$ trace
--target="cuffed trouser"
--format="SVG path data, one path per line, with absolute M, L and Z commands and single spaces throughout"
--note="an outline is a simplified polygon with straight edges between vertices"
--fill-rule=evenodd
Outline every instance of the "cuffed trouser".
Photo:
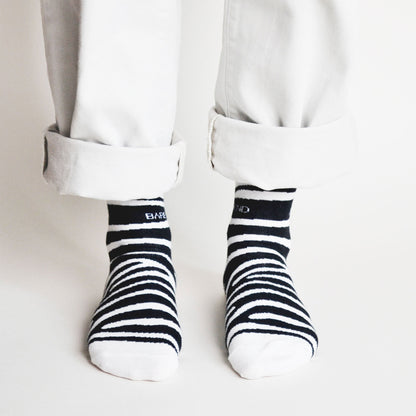
M 56 123 L 48 128 L 45 134 L 44 178 L 62 194 L 71 194 L 100 199 L 121 200 L 158 197 L 181 181 L 185 152 L 185 143 L 174 131 L 180 28 L 180 0 L 41 0 L 46 54 L 49 78 L 56 112 Z M 209 115 L 208 158 L 213 169 L 236 182 L 252 184 L 265 189 L 314 186 L 349 170 L 355 155 L 355 138 L 353 124 L 347 108 L 347 97 L 350 56 L 351 0 L 225 0 L 223 47 L 216 90 L 216 102 Z

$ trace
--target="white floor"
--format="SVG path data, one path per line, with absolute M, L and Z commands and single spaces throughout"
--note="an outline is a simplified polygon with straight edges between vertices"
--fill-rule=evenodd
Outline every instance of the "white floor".
M 257 381 L 245 381 L 236 375 L 227 362 L 223 344 L 223 298 L 219 265 L 215 265 L 216 272 L 199 269 L 180 262 L 177 266 L 179 306 L 185 340 L 179 371 L 171 380 L 160 383 L 126 381 L 101 372 L 89 363 L 85 348 L 85 338 L 90 316 L 100 296 L 106 272 L 106 261 L 103 241 L 104 229 L 81 230 L 77 213 L 61 220 L 74 222 L 73 235 L 49 221 L 47 211 L 35 213 L 28 207 L 15 211 L 8 206 L 10 215 L 2 241 L 2 266 L 0 315 L 1 351 L 0 361 L 1 415 L 68 415 L 79 414 L 122 415 L 136 412 L 209 415 L 213 413 L 248 414 L 273 411 L 277 414 L 410 415 L 413 404 L 414 384 L 414 275 L 410 274 L 412 251 L 400 245 L 400 232 L 387 238 L 383 230 L 389 229 L 390 224 L 380 222 L 380 234 L 369 235 L 368 229 L 358 226 L 338 234 L 337 225 L 319 232 L 319 225 L 311 225 L 317 238 L 307 237 L 297 226 L 291 260 L 292 270 L 300 292 L 311 312 L 320 335 L 320 352 L 307 367 L 286 376 Z M 56 205 L 74 204 L 86 211 L 95 209 L 99 220 L 105 221 L 105 211 L 100 203 L 64 198 Z
M 1 127 L 0 154 L 0 416 L 53 415 L 177 415 L 248 414 L 305 415 L 416 415 L 414 399 L 415 384 L 416 202 L 416 184 L 414 108 L 416 60 L 413 51 L 415 3 L 410 0 L 370 0 L 362 2 L 355 105 L 359 130 L 360 156 L 353 173 L 317 189 L 300 191 L 293 207 L 293 248 L 288 261 L 298 290 L 310 312 L 320 336 L 319 354 L 305 368 L 283 377 L 254 381 L 243 380 L 228 366 L 223 341 L 223 298 L 221 275 L 225 258 L 225 232 L 232 201 L 232 184 L 210 171 L 205 159 L 206 111 L 212 103 L 221 31 L 221 0 L 185 0 L 183 57 L 179 91 L 178 128 L 188 141 L 188 154 L 184 182 L 167 196 L 169 222 L 172 226 L 178 282 L 178 301 L 184 336 L 180 367 L 175 377 L 163 383 L 133 382 L 102 373 L 89 363 L 85 347 L 85 337 L 91 315 L 101 295 L 107 271 L 107 260 L 104 242 L 106 214 L 103 202 L 57 195 L 42 181 L 42 129 L 54 119 L 43 56 L 38 0 L 16 0 L 0 13 L 0 40 L 8 39 L 0 48 L 0 123 Z

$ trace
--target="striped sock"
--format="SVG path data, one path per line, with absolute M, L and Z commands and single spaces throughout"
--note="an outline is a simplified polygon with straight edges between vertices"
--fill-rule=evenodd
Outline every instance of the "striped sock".
M 126 202 L 108 202 L 109 224 L 107 235 L 107 245 L 110 261 L 110 269 L 102 300 L 93 316 L 88 339 L 90 357 L 92 362 L 104 371 L 118 376 L 136 380 L 161 380 L 171 375 L 178 365 L 178 354 L 181 348 L 181 333 L 177 314 L 175 294 L 176 279 L 171 260 L 171 234 L 165 211 L 163 198 L 133 200 Z
M 289 220 L 291 207 L 296 189 L 284 189 L 269 191 L 264 191 L 254 186 L 238 185 L 236 189 L 234 210 L 227 234 L 228 240 L 228 257 L 224 277 L 224 286 L 226 294 L 226 344 L 231 365 L 242 377 L 251 379 L 282 374 L 292 370 L 309 361 L 315 352 L 318 340 L 309 315 L 296 293 L 286 264 L 286 260 L 290 246 Z

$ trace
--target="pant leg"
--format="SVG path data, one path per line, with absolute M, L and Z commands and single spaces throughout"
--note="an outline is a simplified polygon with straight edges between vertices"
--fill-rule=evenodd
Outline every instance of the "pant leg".
M 210 113 L 210 124 L 208 156 L 214 170 L 237 182 L 248 183 L 267 189 L 314 186 L 349 170 L 356 154 L 354 125 L 347 104 L 348 82 L 351 57 L 351 21 L 353 14 L 353 2 L 341 0 L 226 0 L 225 7 L 223 48 L 216 90 L 216 104 Z
M 160 196 L 180 181 L 186 144 L 173 133 L 175 115 L 180 25 L 180 0 L 41 0 L 41 7 L 48 72 L 56 113 L 56 123 L 48 128 L 45 134 L 45 155 L 44 178 L 62 194 L 71 194 L 100 199 L 122 200 Z

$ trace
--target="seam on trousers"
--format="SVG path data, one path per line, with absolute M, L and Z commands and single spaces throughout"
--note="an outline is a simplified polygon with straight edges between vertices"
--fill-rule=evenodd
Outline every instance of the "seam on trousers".
M 183 149 L 180 152 L 178 160 L 178 167 L 176 177 L 174 183 L 172 187 L 175 186 L 181 182 L 182 180 L 185 166 L 186 146 L 185 142 L 182 137 L 179 133 L 175 131 L 172 136 L 175 138 L 175 142 L 176 144 L 176 140 L 180 141 L 184 143 Z M 174 145 L 173 140 L 171 140 L 171 145 Z
M 208 137 L 208 144 L 207 149 L 208 157 L 208 161 L 212 168 L 214 168 L 213 160 L 212 148 L 212 144 L 215 126 L 214 127 L 215 122 L 220 115 L 221 114 L 217 114 L 210 122 L 209 124 Z
M 49 159 L 48 156 L 48 143 L 46 137 L 44 137 L 44 154 L 43 169 L 42 173 L 44 174 L 48 166 Z
M 226 116 L 231 118 L 230 111 L 230 106 L 228 81 L 229 65 L 229 52 L 230 30 L 230 4 L 231 0 L 226 0 L 225 16 L 224 21 L 224 29 L 223 33 L 224 39 L 225 68 L 224 69 L 224 92 L 226 103 Z

